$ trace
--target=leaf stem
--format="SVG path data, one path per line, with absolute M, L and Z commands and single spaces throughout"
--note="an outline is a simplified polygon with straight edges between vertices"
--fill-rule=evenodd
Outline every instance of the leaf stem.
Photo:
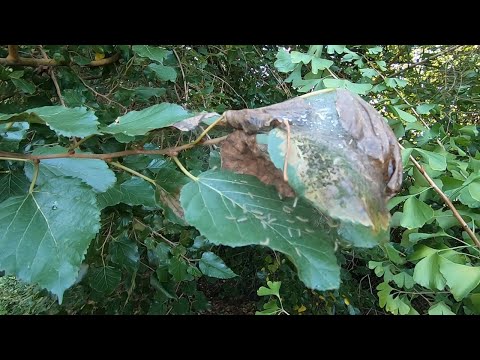
M 224 119 L 225 119 L 225 115 L 223 113 L 222 115 L 205 129 L 196 140 L 189 144 L 193 145 L 191 146 L 198 144 L 205 135 L 215 126 L 221 121 Z
M 32 194 L 33 191 L 38 177 L 39 171 L 39 165 L 40 161 L 38 160 L 34 161 L 33 160 L 34 171 L 31 183 L 29 189 L 29 194 Z
M 110 162 L 110 164 L 116 167 L 128 172 L 145 180 L 149 182 L 155 186 L 156 188 L 157 186 L 156 182 L 152 179 L 136 171 L 121 164 L 117 162 Z
M 184 167 L 176 156 L 172 156 L 172 158 L 183 173 L 187 176 L 194 181 L 198 181 L 199 179 L 193 175 Z
M 0 157 L 0 160 L 5 160 L 16 161 L 20 161 L 29 162 L 30 160 L 25 158 L 9 157 L 2 157 L 4 156 Z
M 88 136 L 87 136 L 81 139 L 80 140 L 73 144 L 69 147 L 69 150 L 73 150 L 78 147 L 83 143 L 88 140 L 97 135 L 98 134 L 93 134 Z

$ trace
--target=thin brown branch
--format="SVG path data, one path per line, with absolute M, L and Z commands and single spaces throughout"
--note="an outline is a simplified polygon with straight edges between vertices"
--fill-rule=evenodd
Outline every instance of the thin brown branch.
M 117 152 L 100 154 L 72 153 L 38 155 L 15 153 L 0 151 L 0 160 L 10 160 L 29 161 L 60 158 L 73 158 L 96 159 L 107 160 L 122 157 L 142 154 L 149 155 L 166 155 L 175 156 L 179 152 L 193 147 L 197 144 L 189 143 L 180 146 L 163 149 L 154 150 L 134 149 Z M 225 140 L 227 136 L 221 137 L 205 141 L 198 145 L 206 146 L 219 143 Z
M 185 100 L 186 101 L 188 101 L 188 87 L 184 71 L 180 58 L 177 53 L 175 49 L 172 49 L 174 54 L 177 59 L 182 75 L 183 79 L 184 86 Z
M 59 98 L 60 102 L 63 106 L 66 106 L 60 90 L 60 88 L 55 74 L 53 69 L 51 67 L 49 70 L 49 74 L 53 82 L 56 89 L 57 94 Z M 44 52 L 43 46 L 40 45 L 39 48 L 41 53 L 44 58 L 48 60 L 49 58 L 45 51 Z
M 73 63 L 69 62 L 59 62 L 53 59 L 46 59 L 26 58 L 18 56 L 18 45 L 8 45 L 9 53 L 6 58 L 0 58 L 0 65 L 5 65 L 28 66 L 34 67 L 43 66 L 69 66 Z M 104 66 L 118 61 L 120 57 L 120 53 L 116 53 L 110 57 L 99 60 L 94 60 L 90 62 L 87 66 L 94 67 Z
M 85 87 L 91 91 L 97 96 L 101 97 L 108 101 L 109 103 L 113 103 L 119 106 L 126 112 L 129 109 L 123 105 L 111 99 L 107 96 L 98 92 L 86 83 L 84 79 L 76 72 L 74 71 L 75 74 Z
M 247 109 L 248 107 L 248 105 L 245 99 L 239 94 L 237 92 L 227 81 L 220 77 L 206 70 L 202 69 L 202 71 L 221 81 L 221 82 L 229 87 L 244 103 L 246 107 Z
M 450 200 L 445 194 L 435 183 L 422 166 L 418 163 L 414 157 L 410 155 L 409 159 L 421 173 L 430 185 L 437 193 L 442 199 L 452 212 L 454 216 L 458 221 L 466 232 L 476 245 L 480 249 L 480 242 L 477 238 L 475 234 L 469 227 Z M 400 148 L 405 149 L 401 144 Z

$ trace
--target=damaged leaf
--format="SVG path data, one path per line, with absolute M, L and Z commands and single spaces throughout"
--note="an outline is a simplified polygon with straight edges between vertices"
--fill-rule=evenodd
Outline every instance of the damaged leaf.
M 185 219 L 190 225 L 195 226 L 212 244 L 221 244 L 234 247 L 250 245 L 261 245 L 286 254 L 297 268 L 300 279 L 310 288 L 320 290 L 337 289 L 340 283 L 340 268 L 336 260 L 332 235 L 315 224 L 318 218 L 316 211 L 305 201 L 298 199 L 280 199 L 274 188 L 264 184 L 254 177 L 247 175 L 239 175 L 226 171 L 208 171 L 201 174 L 197 181 L 190 182 L 182 188 L 180 199 L 182 206 L 185 210 Z
M 280 173 L 283 169 L 287 150 L 287 132 L 284 123 L 288 120 L 290 131 L 290 144 L 288 154 L 288 184 L 298 196 L 305 198 L 320 212 L 340 221 L 339 234 L 355 245 L 370 247 L 379 242 L 388 241 L 390 216 L 386 204 L 387 200 L 399 191 L 402 181 L 402 168 L 400 150 L 395 136 L 381 115 L 361 98 L 343 89 L 330 89 L 313 93 L 277 104 L 257 109 L 231 110 L 225 113 L 227 124 L 248 134 L 267 133 L 267 149 L 261 144 L 248 140 L 237 141 L 233 144 L 227 140 L 222 145 L 222 167 L 238 172 L 252 174 L 268 184 L 274 184 L 281 191 L 275 179 L 281 179 Z M 266 177 L 265 172 L 273 173 L 267 164 L 269 159 L 280 172 Z M 261 170 L 249 171 L 256 167 Z

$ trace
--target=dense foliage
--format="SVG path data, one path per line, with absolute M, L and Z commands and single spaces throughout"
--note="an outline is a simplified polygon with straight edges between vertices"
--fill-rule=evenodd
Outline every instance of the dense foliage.
M 243 304 L 254 302 L 258 314 L 480 314 L 480 246 L 477 229 L 480 223 L 480 188 L 479 81 L 480 47 L 472 46 L 285 45 L 281 46 L 66 46 L 6 46 L 0 47 L 0 133 L 0 268 L 33 286 L 16 285 L 12 277 L 0 279 L 0 313 L 30 313 L 185 314 L 210 312 L 220 299 L 234 306 L 233 312 L 243 313 Z M 253 244 L 265 245 L 264 235 L 275 241 L 275 235 L 264 234 L 256 240 L 248 230 L 254 222 L 229 226 L 228 220 L 215 227 L 215 219 L 228 219 L 231 202 L 241 209 L 258 190 L 265 198 L 265 207 L 277 196 L 274 191 L 250 178 L 218 171 L 220 159 L 216 138 L 228 134 L 226 128 L 216 127 L 207 133 L 210 140 L 200 146 L 177 149 L 179 145 L 192 143 L 205 127 L 184 132 L 171 125 L 203 111 L 221 113 L 230 109 L 255 108 L 276 103 L 304 93 L 331 87 L 348 89 L 358 94 L 380 111 L 403 146 L 404 183 L 401 192 L 388 203 L 392 214 L 390 242 L 370 249 L 335 244 L 337 261 L 340 266 L 340 287 L 327 285 L 328 277 L 304 276 L 305 269 L 334 264 L 326 257 L 302 262 L 272 246 L 237 246 Z M 8 300 L 17 303 L 16 293 L 29 300 L 27 306 L 10 306 Z M 300 203 L 297 216 L 304 218 L 309 209 Z M 91 156 L 124 151 L 116 157 Z M 326 244 L 318 234 L 318 247 Z M 199 203 L 197 194 L 208 193 Z M 201 210 L 215 210 L 211 217 Z M 134 153 L 141 148 L 152 153 Z M 76 158 L 61 155 L 76 153 Z

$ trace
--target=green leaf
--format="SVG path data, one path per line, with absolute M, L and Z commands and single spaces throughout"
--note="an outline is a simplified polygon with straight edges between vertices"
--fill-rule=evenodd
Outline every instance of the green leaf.
M 137 269 L 140 261 L 140 255 L 139 257 L 138 247 L 134 240 L 129 238 L 127 233 L 123 231 L 123 233 L 112 241 L 109 245 L 109 252 L 110 258 L 112 262 L 133 271 Z
M 64 291 L 72 285 L 75 281 L 83 259 L 91 240 L 99 230 L 100 211 L 97 206 L 94 192 L 77 179 L 59 177 L 50 179 L 48 183 L 35 189 L 34 193 L 21 196 L 12 197 L 0 204 L 0 228 L 4 230 L 0 234 L 0 268 L 22 280 L 31 283 L 37 283 L 57 295 L 61 304 Z
M 413 123 L 417 121 L 416 117 L 402 110 L 397 106 L 393 106 L 399 117 L 403 120 L 409 123 Z
M 9 78 L 12 79 L 19 79 L 23 77 L 24 75 L 24 70 L 16 70 L 18 71 L 13 71 L 9 74 Z
M 429 289 L 434 290 L 443 290 L 446 283 L 445 279 L 440 271 L 440 261 L 442 260 L 437 251 L 425 257 L 420 261 L 416 264 L 413 277 L 416 283 Z
M 478 180 L 473 182 L 468 185 L 468 190 L 472 198 L 478 201 L 480 201 L 480 180 L 479 182 Z
M 455 263 L 441 256 L 440 269 L 440 273 L 444 276 L 452 294 L 457 301 L 461 301 L 474 289 L 480 284 L 480 267 L 474 267 Z
M 393 298 L 390 294 L 393 289 L 388 283 L 389 282 L 381 282 L 375 289 L 379 290 L 377 294 L 379 299 L 379 303 L 380 307 L 384 308 L 389 300 L 389 298 Z
M 376 46 L 374 47 L 368 48 L 368 50 L 367 50 L 369 54 L 378 54 L 382 52 L 383 48 L 382 46 Z
M 88 279 L 88 283 L 91 288 L 100 293 L 104 295 L 109 295 L 117 288 L 120 283 L 121 279 L 121 271 L 111 266 L 107 266 L 105 267 L 93 268 L 89 270 Z
M 402 265 L 406 262 L 405 255 L 396 249 L 392 243 L 386 243 L 385 245 L 385 249 L 388 257 L 392 262 L 398 265 Z
M 247 175 L 239 175 L 225 171 L 210 171 L 201 174 L 198 180 L 185 185 L 181 192 L 180 200 L 185 212 L 185 218 L 188 223 L 194 226 L 212 243 L 231 246 L 262 245 L 287 254 L 298 270 L 300 279 L 310 288 L 322 290 L 333 289 L 339 287 L 339 268 L 337 264 L 332 242 L 313 226 L 312 209 L 300 201 L 294 209 L 292 200 L 281 201 L 273 186 L 267 186 L 254 177 Z
M 133 45 L 132 49 L 138 56 L 143 57 L 149 58 L 151 60 L 156 61 L 160 63 L 162 63 L 165 58 L 172 52 L 170 51 L 169 51 L 164 48 L 152 46 L 144 45 Z
M 474 136 L 478 136 L 479 132 L 477 128 L 477 125 L 468 125 L 459 129 L 459 132 L 467 135 Z
M 357 94 L 360 94 L 365 95 L 372 89 L 372 85 L 371 84 L 361 83 L 353 83 L 349 81 L 346 81 L 345 84 L 346 89 L 347 89 Z
M 421 149 L 415 148 L 414 150 L 418 152 L 428 163 L 433 170 L 442 171 L 443 171 L 447 168 L 447 164 L 445 156 L 441 154 Z
M 84 66 L 90 63 L 92 61 L 85 56 L 77 55 L 71 58 L 73 62 L 81 66 Z
M 31 94 L 35 93 L 36 87 L 34 86 L 36 85 L 31 82 L 23 79 L 18 78 L 12 78 L 11 80 L 17 89 L 27 94 Z
M 105 192 L 97 195 L 98 204 L 101 209 L 121 203 L 127 204 L 131 206 L 140 205 L 151 207 L 155 207 L 156 205 L 154 188 L 146 181 L 138 177 L 132 177 L 121 184 L 117 184 Z
M 187 299 L 183 297 L 184 298 L 179 298 L 173 305 L 173 309 L 174 313 L 178 315 L 182 315 L 187 314 L 190 310 L 190 303 Z
M 12 126 L 8 128 L 7 124 L 0 124 L 0 150 L 10 152 L 15 152 L 18 150 L 20 142 L 24 139 L 30 127 L 28 122 L 15 122 Z
M 291 59 L 292 63 L 296 64 L 302 62 L 305 64 L 308 64 L 313 58 L 313 56 L 309 54 L 302 53 L 297 51 L 292 51 L 291 54 Z
M 296 66 L 291 60 L 291 56 L 289 52 L 282 48 L 283 49 L 280 49 L 276 55 L 277 60 L 275 61 L 274 65 L 277 69 L 280 72 L 284 73 L 288 73 L 294 70 Z
M 231 278 L 237 276 L 223 261 L 220 257 L 211 252 L 204 252 L 200 260 L 199 265 L 201 272 L 205 275 L 216 278 L 225 279 Z
M 402 288 L 411 289 L 415 284 L 413 277 L 409 274 L 405 272 L 401 272 L 393 276 L 393 280 L 398 287 Z
M 188 268 L 188 264 L 182 259 L 176 258 L 178 257 L 174 257 L 170 259 L 170 264 L 169 262 L 168 269 L 169 273 L 173 276 L 173 279 L 177 282 L 183 281 L 186 280 L 193 280 L 193 276 L 187 272 Z
M 115 174 L 109 168 L 105 161 L 97 159 L 85 159 L 63 158 L 57 159 L 43 159 L 40 163 L 40 171 L 37 180 L 37 184 L 41 185 L 53 178 L 60 176 L 73 177 L 78 178 L 93 188 L 98 192 L 104 192 L 116 183 L 116 179 Z M 58 146 L 51 147 L 40 147 L 35 149 L 32 154 L 36 155 L 55 154 L 64 154 L 68 153 L 68 149 Z M 26 176 L 31 180 L 33 173 L 33 164 L 27 163 L 24 168 Z M 86 153 L 76 149 L 76 153 L 86 154 Z
M 159 97 L 165 95 L 167 89 L 163 88 L 139 87 L 135 89 L 134 94 L 140 101 L 148 101 L 150 98 L 155 97 Z
M 411 197 L 405 201 L 403 209 L 403 215 L 400 222 L 401 226 L 409 229 L 418 228 L 422 227 L 425 223 L 432 219 L 434 215 L 434 211 L 431 207 L 415 197 Z
M 345 80 L 339 79 L 338 79 L 327 78 L 323 80 L 324 86 L 327 88 L 345 88 Z
M 372 89 L 372 85 L 370 84 L 357 83 L 353 83 L 347 80 L 326 78 L 328 79 L 323 80 L 325 87 L 330 88 L 344 88 L 358 94 L 364 94 L 368 93 L 368 91 Z
M 387 70 L 386 66 L 386 62 L 382 60 L 383 61 L 375 61 L 375 62 L 379 67 L 381 71 L 385 71 Z
M 313 74 L 317 74 L 318 72 L 318 70 L 324 70 L 328 68 L 332 65 L 333 65 L 333 61 L 326 59 L 319 58 L 315 57 L 313 57 L 312 60 L 311 65 L 312 63 L 312 72 Z
M 390 295 L 384 296 L 385 306 L 385 310 L 394 314 L 395 315 L 406 315 L 410 313 L 411 311 L 411 307 L 409 303 L 407 302 L 406 298 L 399 296 L 393 297 L 393 296 L 389 294 Z
M 76 88 L 78 89 L 67 89 L 62 92 L 62 95 L 65 102 L 68 107 L 77 107 L 83 105 L 86 99 L 82 92 L 82 89 Z
M 25 195 L 29 188 L 30 183 L 29 182 L 24 175 L 24 174 L 18 171 L 10 171 L 5 174 L 0 174 L 0 203 L 10 197 L 20 195 Z
M 424 239 L 442 237 L 449 236 L 443 231 L 439 231 L 441 232 L 431 233 L 417 233 L 419 232 L 410 233 L 408 236 L 411 246 L 415 244 L 419 241 Z
M 0 122 L 19 121 L 27 121 L 31 123 L 38 123 L 47 125 L 58 134 L 68 137 L 73 136 L 80 137 L 84 137 L 95 134 L 100 134 L 97 129 L 98 121 L 93 111 L 88 110 L 84 107 L 68 108 L 61 106 L 45 106 L 43 107 L 29 109 L 22 113 L 14 114 L 0 114 Z
M 268 302 L 263 305 L 264 310 L 255 312 L 255 315 L 275 315 L 279 313 L 281 309 L 280 306 L 279 308 L 275 299 L 272 299 L 272 300 Z
M 157 104 L 140 111 L 132 111 L 123 116 L 119 117 L 116 121 L 105 128 L 101 129 L 105 132 L 112 134 L 119 134 L 119 133 L 130 136 L 143 135 L 152 130 L 170 126 L 189 117 L 191 115 L 184 109 L 178 105 L 167 103 L 160 103 L 162 104 Z
M 345 50 L 346 45 L 327 45 L 327 53 L 330 54 L 334 54 L 334 52 L 339 53 L 337 54 L 342 54 Z
M 423 114 L 421 115 L 427 114 L 433 109 L 435 108 L 436 104 L 421 104 L 416 107 L 416 110 L 418 114 Z
M 457 315 L 453 312 L 452 312 L 450 307 L 444 303 L 444 300 L 433 305 L 429 308 L 428 313 L 430 315 Z
M 174 68 L 169 66 L 165 66 L 160 64 L 151 64 L 147 67 L 152 70 L 160 80 L 164 81 L 168 81 L 175 82 L 177 77 L 177 74 Z
M 359 69 L 363 77 L 364 76 L 370 78 L 372 78 L 376 76 L 378 76 L 378 72 L 374 69 L 370 68 L 365 68 L 363 69 Z
M 267 284 L 268 288 L 263 286 L 260 287 L 257 291 L 257 295 L 260 296 L 268 296 L 272 295 L 277 297 L 280 298 L 280 293 L 279 293 L 281 285 L 280 281 L 277 282 L 267 281 Z

